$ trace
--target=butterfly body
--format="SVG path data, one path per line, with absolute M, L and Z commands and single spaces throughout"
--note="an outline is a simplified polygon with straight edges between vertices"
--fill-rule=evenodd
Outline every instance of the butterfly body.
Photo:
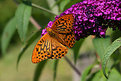
M 46 28 L 47 32 L 37 43 L 33 51 L 32 60 L 33 63 L 36 63 L 49 58 L 54 59 L 54 58 L 56 59 L 60 59 L 60 58 L 65 56 L 66 53 L 67 55 L 68 49 L 67 47 L 72 48 L 75 43 L 75 36 L 72 30 L 73 22 L 74 22 L 74 18 L 72 14 L 67 14 L 69 15 L 65 15 L 57 19 L 53 24 L 51 28 Z
M 50 36 L 54 38 L 59 39 L 58 34 L 55 32 L 50 28 L 46 28 L 47 31 Z M 60 40 L 61 40 L 61 39 L 60 38 Z
M 52 30 L 51 28 L 46 28 L 47 31 L 49 35 L 53 38 L 55 38 L 55 40 L 59 41 L 57 42 L 61 42 L 65 43 L 65 42 L 62 38 L 61 36 L 60 38 L 60 35 Z

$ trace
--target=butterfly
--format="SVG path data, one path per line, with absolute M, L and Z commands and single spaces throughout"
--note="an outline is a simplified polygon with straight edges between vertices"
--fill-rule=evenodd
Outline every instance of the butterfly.
M 51 28 L 46 28 L 47 32 L 45 35 L 40 38 L 40 40 L 39 40 L 34 48 L 32 56 L 32 61 L 33 63 L 37 63 L 42 61 L 46 59 L 59 59 L 65 56 L 66 53 L 67 55 L 68 49 L 69 48 L 70 48 L 74 46 L 75 42 L 75 36 L 73 30 L 73 28 L 74 18 L 72 14 L 66 14 L 68 15 L 64 15 L 60 17 L 53 23 Z

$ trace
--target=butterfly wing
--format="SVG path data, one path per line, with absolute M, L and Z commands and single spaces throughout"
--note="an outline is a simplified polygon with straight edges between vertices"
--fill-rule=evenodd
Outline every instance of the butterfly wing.
M 73 46 L 75 43 L 75 35 L 72 29 L 73 29 L 74 18 L 72 14 L 69 14 L 65 15 L 57 19 L 53 24 L 51 28 L 54 32 L 55 31 L 60 39 L 57 40 L 64 45 L 69 47 L 69 48 L 73 47 Z
M 60 59 L 60 58 L 65 56 L 65 53 L 66 55 L 68 51 L 67 47 L 66 47 L 60 43 L 54 38 L 50 41 L 52 41 L 52 51 L 51 49 L 52 52 L 51 59 Z
M 49 58 L 54 59 L 54 58 L 58 59 L 64 56 L 65 56 L 65 53 L 66 55 L 68 51 L 67 47 L 66 47 L 57 41 L 58 40 L 52 37 L 50 37 L 50 36 L 48 33 L 44 35 L 37 43 L 33 51 L 32 60 L 33 63 L 36 63 L 41 62 L 41 61 Z
M 64 45 L 70 48 L 72 48 L 74 46 L 75 42 L 75 35 L 72 31 L 72 33 L 62 34 L 57 35 L 64 41 L 58 41 L 60 42 Z
M 51 45 L 52 47 L 51 42 L 51 38 L 48 33 L 44 35 L 37 43 L 33 51 L 32 60 L 33 63 L 37 63 L 43 60 L 47 59 L 51 57 L 51 47 L 52 49 Z
M 65 15 L 61 17 L 58 18 L 53 24 L 51 28 L 52 30 L 58 33 L 68 33 L 72 32 L 74 20 L 74 18 L 72 14 L 68 14 L 66 15 Z

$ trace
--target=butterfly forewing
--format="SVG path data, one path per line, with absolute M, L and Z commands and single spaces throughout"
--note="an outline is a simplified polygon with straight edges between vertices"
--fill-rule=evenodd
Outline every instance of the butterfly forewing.
M 68 50 L 67 47 L 66 47 L 57 41 L 58 40 L 52 37 L 51 37 L 48 33 L 44 35 L 37 43 L 33 51 L 32 60 L 33 63 L 36 63 L 41 62 L 41 61 L 49 58 L 53 59 L 55 59 L 53 58 L 58 59 L 62 57 L 66 55 L 64 54 L 67 54 Z
M 48 34 L 48 33 L 44 35 L 37 43 L 33 51 L 32 60 L 33 63 L 36 63 L 49 58 L 51 57 L 51 47 L 52 49 L 51 44 L 51 39 L 49 35 Z
M 51 27 L 53 31 L 57 32 L 57 34 L 60 39 L 57 39 L 59 42 L 66 46 L 70 48 L 74 46 L 75 42 L 75 35 L 73 31 L 73 26 L 74 18 L 72 14 L 68 14 L 66 15 L 65 15 L 59 18 L 53 23 L 52 27 Z
M 65 15 L 61 17 L 58 18 L 53 24 L 51 28 L 54 29 L 52 30 L 58 33 L 68 33 L 72 32 L 72 27 L 73 29 L 72 25 L 73 27 L 74 18 L 72 14 L 69 14 Z

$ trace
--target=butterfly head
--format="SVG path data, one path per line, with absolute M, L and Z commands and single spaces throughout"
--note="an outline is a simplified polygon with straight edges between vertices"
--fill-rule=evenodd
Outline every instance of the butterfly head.
M 46 27 L 47 32 L 51 32 L 52 30 L 52 29 L 48 27 L 47 29 Z

